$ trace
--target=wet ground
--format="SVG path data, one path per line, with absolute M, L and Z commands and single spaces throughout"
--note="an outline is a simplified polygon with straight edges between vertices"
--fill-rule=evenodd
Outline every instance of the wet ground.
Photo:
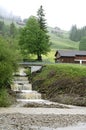
M 38 128 L 36 127 L 34 128 L 33 126 L 32 129 L 41 130 L 86 130 L 86 123 L 79 123 L 81 124 L 77 124 L 76 126 L 71 126 L 58 128 L 54 128 L 42 127 L 40 128 L 39 126 Z
M 0 130 L 68 130 L 66 129 L 71 130 L 72 128 L 76 130 L 79 128 L 84 128 L 86 125 L 85 123 L 84 125 L 84 121 L 86 124 L 86 116 L 82 115 L 63 115 L 63 114 L 58 115 L 50 114 L 52 115 L 48 114 L 40 114 L 42 115 L 35 114 L 37 115 L 33 114 L 28 114 L 12 113 L 14 114 L 8 113 L 9 114 L 3 113 L 5 114 L 0 114 Z M 77 125 L 78 123 L 83 123 L 81 124 Z M 76 127 L 74 127 L 75 124 Z M 76 129 L 74 128 L 78 128 Z M 72 127 L 69 127 L 70 126 Z M 69 128 L 71 129 L 68 129 Z
M 86 123 L 80 123 L 75 126 L 71 126 L 62 128 L 54 129 L 57 130 L 86 130 Z
M 16 107 L 13 107 L 9 108 L 0 108 L 0 130 L 86 130 L 86 108 L 80 107 L 79 108 L 77 107 L 73 108 L 75 107 L 69 109 L 65 108 L 34 108 Z

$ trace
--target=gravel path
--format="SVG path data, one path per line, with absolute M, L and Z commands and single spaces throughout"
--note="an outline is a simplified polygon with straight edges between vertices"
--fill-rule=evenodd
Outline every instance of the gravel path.
M 60 127 L 66 127 L 64 126 L 74 125 L 81 122 L 84 123 L 82 122 L 86 123 L 86 108 L 76 108 L 68 109 L 52 108 L 25 108 L 21 107 L 19 108 L 0 108 L 0 130 L 55 130 Z

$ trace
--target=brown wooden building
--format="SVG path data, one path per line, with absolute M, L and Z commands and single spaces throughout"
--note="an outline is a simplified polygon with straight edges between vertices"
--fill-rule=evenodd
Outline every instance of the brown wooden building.
M 58 50 L 57 52 L 56 50 L 55 57 L 55 62 L 58 63 L 78 63 L 82 64 L 85 63 L 86 65 L 86 51 L 70 50 Z

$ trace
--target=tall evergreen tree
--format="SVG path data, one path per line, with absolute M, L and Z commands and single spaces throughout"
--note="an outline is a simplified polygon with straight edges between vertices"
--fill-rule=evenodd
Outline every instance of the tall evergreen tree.
M 40 29 L 41 29 L 46 32 L 47 32 L 47 28 L 45 16 L 43 7 L 41 6 L 43 5 L 41 5 L 37 12 L 38 20 L 38 21 L 40 25 Z
M 77 26 L 75 25 L 73 25 L 70 32 L 70 39 L 73 41 L 79 41 L 78 38 L 78 34 L 79 36 Z
M 12 22 L 10 25 L 10 33 L 9 31 L 10 35 L 10 37 L 11 35 L 13 39 L 14 38 L 16 34 L 16 27 L 14 23 Z
M 40 28 L 45 34 L 46 44 L 45 42 L 46 47 L 48 42 L 49 44 L 49 35 L 46 34 L 48 33 L 47 26 L 45 16 L 43 6 L 41 5 L 37 12 L 38 20 L 40 27 Z M 41 56 L 38 58 L 42 59 Z

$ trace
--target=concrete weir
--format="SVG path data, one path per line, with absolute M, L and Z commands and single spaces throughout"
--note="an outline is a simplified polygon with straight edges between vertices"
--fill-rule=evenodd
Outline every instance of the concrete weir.
M 14 79 L 12 87 L 13 92 L 14 91 L 16 91 L 16 97 L 18 101 L 20 101 L 24 100 L 25 102 L 25 98 L 27 102 L 27 98 L 29 100 L 30 99 L 41 99 L 41 94 L 36 91 L 33 91 L 32 89 L 32 85 L 33 84 L 29 83 L 28 78 L 25 72 L 25 68 L 19 68 L 19 71 L 14 75 Z

